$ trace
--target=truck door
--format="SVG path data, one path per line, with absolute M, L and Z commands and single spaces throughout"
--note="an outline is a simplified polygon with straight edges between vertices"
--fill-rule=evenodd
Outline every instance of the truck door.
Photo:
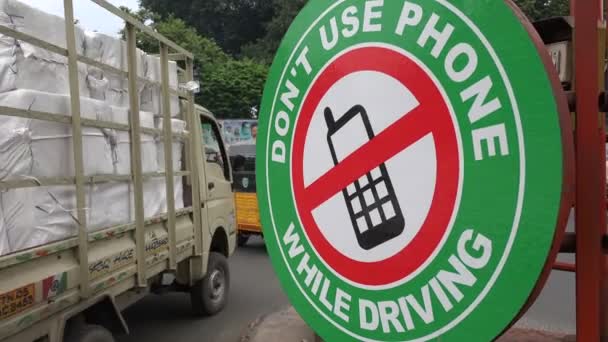
M 205 174 L 204 181 L 200 184 L 204 188 L 202 192 L 207 194 L 207 196 L 203 196 L 206 200 L 206 204 L 209 224 L 212 231 L 218 227 L 223 227 L 229 235 L 235 234 L 234 213 L 234 202 L 232 188 L 232 176 L 229 161 L 217 121 L 203 115 L 201 117 L 201 124 L 203 139 L 203 147 Z

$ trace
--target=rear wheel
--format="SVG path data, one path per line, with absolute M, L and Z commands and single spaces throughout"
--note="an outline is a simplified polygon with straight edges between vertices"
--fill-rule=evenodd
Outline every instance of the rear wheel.
M 96 325 L 85 324 L 74 327 L 68 333 L 64 339 L 65 342 L 116 342 L 111 332 L 102 326 Z
M 212 252 L 209 257 L 208 270 L 206 276 L 195 284 L 191 289 L 191 301 L 193 312 L 198 316 L 211 316 L 216 314 L 223 310 L 226 305 L 230 284 L 230 276 L 228 264 L 226 257 L 220 253 Z
M 239 233 L 237 239 L 237 243 L 239 247 L 242 247 L 246 245 L 250 237 L 250 235 L 246 234 Z

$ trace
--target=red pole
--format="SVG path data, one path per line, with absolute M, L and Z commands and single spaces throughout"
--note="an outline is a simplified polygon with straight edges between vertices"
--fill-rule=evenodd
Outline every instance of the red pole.
M 608 258 L 605 254 L 601 260 L 601 283 L 600 294 L 601 298 L 600 311 L 600 336 L 602 341 L 608 341 Z M 602 194 L 599 200 L 602 206 L 606 207 L 608 203 L 606 199 L 606 142 L 606 124 L 605 119 L 606 113 L 602 113 L 600 123 L 600 159 L 604 161 L 601 165 Z M 605 50 L 608 45 L 608 36 L 605 36 L 604 49 L 601 53 L 599 67 L 599 72 L 603 74 L 601 78 L 602 82 L 599 82 L 599 87 L 601 91 L 607 91 L 606 86 L 606 81 L 604 72 L 605 66 Z M 606 0 L 600 0 L 600 5 L 599 18 L 605 28 L 606 22 Z M 604 228 L 603 234 L 608 233 L 605 214 L 600 222 Z
M 576 0 L 570 0 L 570 15 L 573 16 L 575 15 L 575 6 Z
M 598 77 L 599 33 L 598 35 L 599 0 L 577 1 L 574 9 L 575 21 L 575 87 L 577 99 L 576 122 L 576 210 L 577 246 L 576 262 L 577 330 L 577 341 L 600 341 L 600 330 L 602 270 L 602 238 L 605 228 L 605 203 L 599 200 L 605 191 L 605 175 L 601 175 L 602 164 L 606 161 L 601 157 L 600 130 L 598 123 L 598 98 L 599 94 Z

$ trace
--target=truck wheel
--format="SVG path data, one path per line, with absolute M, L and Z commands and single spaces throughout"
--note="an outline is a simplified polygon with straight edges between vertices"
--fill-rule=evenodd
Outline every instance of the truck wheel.
M 111 332 L 105 328 L 101 326 L 97 325 L 82 325 L 79 327 L 74 327 L 66 336 L 64 340 L 66 342 L 116 342 Z
M 191 303 L 193 311 L 197 316 L 212 316 L 222 311 L 226 304 L 230 285 L 230 276 L 228 264 L 226 257 L 219 253 L 214 252 L 210 253 L 207 273 L 205 277 L 196 283 L 191 289 Z
M 250 237 L 249 235 L 242 234 L 238 234 L 237 239 L 237 243 L 239 247 L 242 247 L 246 245 Z

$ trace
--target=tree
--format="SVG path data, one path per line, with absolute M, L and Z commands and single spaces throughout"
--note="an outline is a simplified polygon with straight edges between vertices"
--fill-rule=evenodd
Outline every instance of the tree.
M 242 52 L 243 55 L 270 65 L 282 39 L 287 31 L 293 20 L 306 4 L 308 0 L 273 0 L 273 4 L 274 14 L 269 22 L 265 23 L 266 34 L 261 38 L 243 47 Z M 569 11 L 569 0 L 515 0 L 515 2 L 528 16 L 533 21 L 549 17 L 567 15 Z
M 278 48 L 283 38 L 294 19 L 308 1 L 306 0 L 273 0 L 274 15 L 270 21 L 265 24 L 266 32 L 264 36 L 256 41 L 245 46 L 242 50 L 243 55 L 261 62 L 267 64 L 271 63 Z
M 183 20 L 170 16 L 165 19 L 146 9 L 142 9 L 137 12 L 128 12 L 154 30 L 160 33 L 184 48 L 192 52 L 195 58 L 195 67 L 198 71 L 201 84 L 201 93 L 196 97 L 197 102 L 210 110 L 220 118 L 249 118 L 251 109 L 260 105 L 264 84 L 268 71 L 267 67 L 251 60 L 238 61 L 227 54 L 212 40 L 202 36 L 193 28 L 187 25 Z M 148 53 L 159 53 L 158 41 L 144 33 L 140 32 L 137 36 L 137 46 Z
M 514 0 L 515 3 L 526 13 L 529 18 L 533 21 L 550 17 L 568 15 L 569 11 L 569 0 Z
M 197 100 L 221 118 L 249 117 L 252 108 L 259 107 L 268 68 L 286 32 L 296 16 L 306 4 L 306 0 L 141 0 L 142 10 L 132 14 L 151 27 L 192 52 L 195 56 L 195 67 L 200 71 L 202 88 Z M 568 14 L 569 0 L 514 0 L 533 21 L 546 17 Z M 148 52 L 158 52 L 158 43 L 143 34 L 138 34 L 138 45 Z M 244 59 L 235 60 L 234 56 Z
M 146 0 L 141 0 L 141 7 L 159 14 L 164 21 L 172 15 L 181 19 L 194 28 L 202 35 L 210 38 L 217 42 L 227 53 L 234 55 L 239 54 L 241 47 L 262 37 L 266 33 L 263 24 L 273 17 L 272 0 Z
M 252 108 L 259 108 L 261 101 L 264 86 L 268 71 L 268 67 L 250 60 L 236 61 L 238 60 L 231 60 L 226 63 L 219 65 L 207 75 L 205 75 L 201 91 L 197 99 L 202 103 L 216 115 L 221 118 L 249 118 Z
M 190 27 L 182 20 L 171 16 L 163 20 L 156 14 L 146 9 L 142 9 L 137 12 L 128 12 L 141 21 L 145 23 L 154 30 L 160 33 L 184 48 L 192 52 L 195 57 L 195 63 L 205 71 L 213 68 L 217 64 L 226 63 L 230 58 L 214 41 L 200 35 L 194 28 Z M 142 32 L 137 32 L 137 43 L 139 48 L 149 53 L 159 53 L 159 45 L 157 40 Z M 122 33 L 124 39 L 124 30 Z M 129 10 L 124 8 L 122 10 Z

